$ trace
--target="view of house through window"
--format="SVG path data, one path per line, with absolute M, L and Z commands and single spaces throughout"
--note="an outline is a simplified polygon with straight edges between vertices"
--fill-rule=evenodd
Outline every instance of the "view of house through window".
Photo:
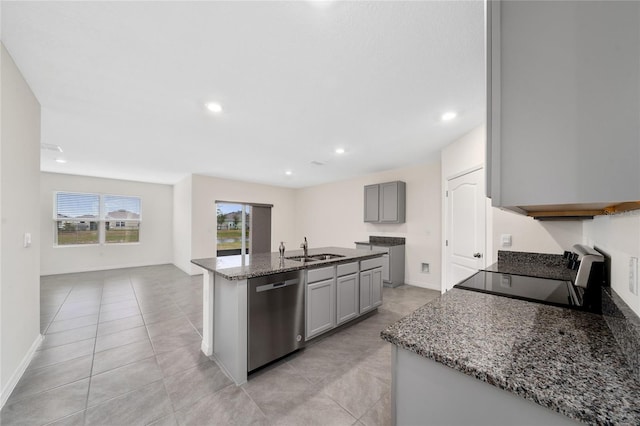
M 217 256 L 234 255 L 242 253 L 243 246 L 245 254 L 250 252 L 250 222 L 251 206 L 246 204 L 236 204 L 220 202 L 216 204 L 217 224 Z
M 56 233 L 55 238 L 56 245 L 78 245 L 124 243 L 138 243 L 140 235 L 141 209 L 141 201 L 139 197 L 121 196 L 81 193 L 56 192 L 55 196 L 54 217 Z

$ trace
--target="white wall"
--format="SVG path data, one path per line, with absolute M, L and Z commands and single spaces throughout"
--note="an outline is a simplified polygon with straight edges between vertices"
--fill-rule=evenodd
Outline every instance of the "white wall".
M 573 245 L 582 242 L 583 221 L 576 220 L 568 221 L 539 221 L 507 210 L 505 211 L 495 208 L 491 208 L 493 228 L 493 255 L 497 256 L 497 250 L 504 250 L 561 254 L 565 250 L 571 250 Z M 512 247 L 500 247 L 501 234 L 512 234 Z
M 191 261 L 192 231 L 192 176 L 190 175 L 173 185 L 173 263 L 179 268 L 188 273 L 191 273 L 192 267 Z
M 311 248 L 323 246 L 336 246 L 355 248 L 354 242 L 368 240 L 370 235 L 406 237 L 405 282 L 412 285 L 435 289 L 440 289 L 440 240 L 440 164 L 434 163 L 382 172 L 339 182 L 332 183 L 296 190 L 295 216 L 297 233 L 294 240 L 287 246 L 297 248 L 303 236 L 307 236 Z M 364 185 L 386 182 L 396 180 L 406 181 L 406 222 L 402 224 L 375 224 L 363 222 Z M 421 273 L 421 262 L 430 263 L 430 273 Z
M 280 240 L 292 243 L 302 239 L 296 233 L 294 227 L 296 213 L 294 199 L 295 194 L 293 189 L 223 179 L 199 175 L 191 175 L 191 215 L 192 223 L 189 235 L 177 230 L 176 235 L 180 239 L 175 242 L 181 247 L 180 251 L 184 257 L 183 249 L 188 246 L 188 240 L 191 239 L 189 259 L 212 257 L 216 255 L 216 235 L 217 231 L 216 200 L 254 203 L 273 204 L 272 215 L 272 235 L 271 250 L 276 252 Z M 186 264 L 181 257 L 178 267 L 191 274 L 200 274 L 202 269 L 190 264 Z M 187 217 L 189 205 L 176 204 L 176 213 Z
M 551 253 L 560 253 L 571 248 L 573 244 L 581 242 L 583 225 L 582 221 L 551 221 L 541 222 L 529 217 L 491 207 L 490 200 L 487 200 L 487 235 L 485 259 L 487 266 L 497 261 L 497 250 L 506 250 Z M 441 196 L 444 200 L 444 185 L 448 179 L 485 163 L 486 135 L 484 126 L 480 126 L 458 140 L 451 143 L 441 151 L 443 189 Z M 510 234 L 512 238 L 512 247 L 501 247 L 500 238 L 502 234 Z M 441 247 L 444 253 L 444 242 Z
M 173 263 L 173 186 L 157 184 L 51 173 L 41 173 L 40 204 L 40 220 L 42 232 L 41 259 L 41 274 L 45 275 L 118 268 Z M 54 219 L 54 191 L 84 192 L 105 194 L 141 196 L 141 223 L 139 244 L 114 244 L 79 246 L 54 247 L 55 224 Z
M 640 297 L 631 293 L 629 289 L 629 257 L 640 257 L 640 210 L 612 216 L 603 216 L 597 217 L 592 221 L 584 222 L 584 243 L 601 249 L 611 256 L 611 286 L 620 297 L 633 309 L 636 314 L 640 316 Z
M 39 279 L 40 263 L 39 197 L 40 175 L 40 105 L 4 46 L 0 44 L 0 91 L 1 95 L 0 170 L 0 210 L 1 214 L 0 281 L 0 406 L 4 403 L 26 367 L 40 340 L 40 283 Z M 25 231 L 32 234 L 32 246 L 26 249 L 23 245 Z

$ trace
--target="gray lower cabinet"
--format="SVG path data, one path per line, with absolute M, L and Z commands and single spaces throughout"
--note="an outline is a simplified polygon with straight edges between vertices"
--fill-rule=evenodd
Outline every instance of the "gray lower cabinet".
M 375 309 L 382 304 L 382 289 L 383 259 L 379 257 L 339 265 L 307 270 L 305 276 L 306 296 L 305 294 L 306 312 L 305 340 L 309 340 L 356 318 L 361 314 Z
M 358 306 L 359 282 L 357 273 L 354 273 L 337 278 L 337 325 L 344 323 L 358 316 L 359 312 Z
M 405 245 L 385 246 L 377 246 L 373 244 L 356 243 L 356 249 L 380 251 L 387 253 L 382 257 L 383 279 L 383 283 L 387 283 L 394 287 L 404 284 L 405 272 Z
M 335 294 L 336 282 L 335 278 L 325 280 L 313 283 L 307 285 L 306 302 L 306 340 L 314 337 L 322 333 L 331 329 L 336 325 L 335 320 Z
M 360 299 L 359 297 L 360 305 L 359 311 L 361 314 L 380 306 L 382 303 L 382 283 L 383 267 L 378 267 L 376 268 L 360 272 Z

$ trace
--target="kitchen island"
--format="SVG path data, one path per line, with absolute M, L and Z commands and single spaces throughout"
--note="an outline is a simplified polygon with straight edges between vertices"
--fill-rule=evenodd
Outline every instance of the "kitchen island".
M 360 271 L 359 266 L 380 260 L 379 266 L 380 291 L 382 286 L 381 259 L 382 253 L 336 247 L 308 249 L 308 256 L 336 255 L 330 259 L 302 261 L 289 258 L 303 255 L 302 251 L 287 252 L 285 258 L 281 258 L 279 253 L 265 253 L 196 259 L 191 262 L 203 269 L 203 339 L 201 349 L 208 356 L 212 356 L 237 385 L 246 382 L 248 371 L 248 287 L 249 280 L 295 272 L 306 273 L 311 270 L 321 271 L 324 276 L 328 270 L 334 271 L 333 279 L 336 279 L 335 270 L 340 271 L 342 265 L 356 265 Z M 360 292 L 360 306 L 364 296 L 370 297 L 358 287 L 352 287 Z M 331 313 L 333 320 L 332 326 L 337 325 L 335 309 Z M 361 277 L 368 276 L 369 271 L 360 272 Z M 377 305 L 372 303 L 367 309 L 374 309 Z M 335 300 L 335 291 L 329 295 Z M 353 299 L 356 304 L 359 300 Z
M 462 290 L 454 288 L 383 331 L 381 337 L 394 345 L 392 349 L 392 418 L 395 424 L 415 424 L 427 417 L 436 424 L 573 424 L 577 422 L 592 424 L 640 424 L 640 382 L 628 364 L 603 316 L 585 312 Z

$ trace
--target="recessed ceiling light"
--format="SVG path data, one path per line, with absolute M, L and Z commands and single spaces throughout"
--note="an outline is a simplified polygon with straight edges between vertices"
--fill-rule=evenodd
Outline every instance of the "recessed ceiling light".
M 336 148 L 335 151 L 336 154 L 343 154 L 345 153 L 345 149 L 343 148 Z
M 219 103 L 213 102 L 209 102 L 211 103 L 207 103 L 206 106 L 208 110 L 214 113 L 221 113 L 222 111 L 222 107 Z
M 57 158 L 54 160 L 58 163 L 59 163 L 63 164 L 67 162 L 65 159 L 61 158 Z
M 441 120 L 444 121 L 449 121 L 457 117 L 457 113 L 453 111 L 452 111 L 444 113 L 441 117 Z
M 285 174 L 289 176 L 292 175 L 292 171 L 291 170 L 287 170 L 286 172 L 285 170 Z

